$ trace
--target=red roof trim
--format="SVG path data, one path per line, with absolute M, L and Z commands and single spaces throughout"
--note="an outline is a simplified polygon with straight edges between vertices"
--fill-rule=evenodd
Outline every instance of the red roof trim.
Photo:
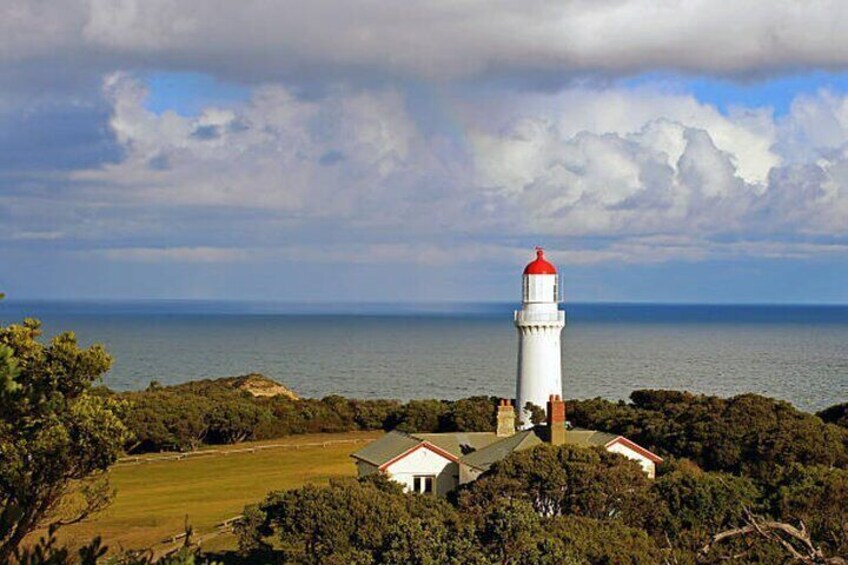
M 379 466 L 378 468 L 381 472 L 396 462 L 402 459 L 421 448 L 425 448 L 453 462 L 458 462 L 459 460 L 456 456 L 426 441 L 422 441 L 422 442 L 412 447 Z
M 612 440 L 605 445 L 606 448 L 614 444 L 619 443 L 629 448 L 647 458 L 656 464 L 659 464 L 663 462 L 662 458 L 650 451 L 642 447 L 623 436 L 619 436 Z

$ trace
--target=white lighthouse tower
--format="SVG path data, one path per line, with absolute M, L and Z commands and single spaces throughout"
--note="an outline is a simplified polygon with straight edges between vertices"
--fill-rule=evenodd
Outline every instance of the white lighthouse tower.
M 565 322 L 564 312 L 558 308 L 560 293 L 556 268 L 544 258 L 544 251 L 537 246 L 535 260 L 527 265 L 523 274 L 523 288 L 522 309 L 514 313 L 514 320 L 519 336 L 516 402 L 524 428 L 531 427 L 530 416 L 524 405 L 529 402 L 542 408 L 546 406 L 550 395 L 562 395 L 561 347 L 560 338 Z

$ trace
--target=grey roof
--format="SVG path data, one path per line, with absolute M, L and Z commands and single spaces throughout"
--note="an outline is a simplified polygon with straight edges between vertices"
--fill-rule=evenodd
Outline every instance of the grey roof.
M 514 452 L 522 451 L 543 443 L 546 431 L 544 428 L 537 427 L 532 429 L 521 431 L 512 436 L 493 443 L 482 449 L 468 454 L 461 458 L 462 463 L 481 470 L 486 470 L 495 463 L 505 458 Z M 578 429 L 566 430 L 565 443 L 583 447 L 604 446 L 621 436 L 614 434 L 592 430 Z
M 620 436 L 612 433 L 581 429 L 566 430 L 565 443 L 580 446 L 601 446 L 603 447 Z
M 531 429 L 518 432 L 512 436 L 500 440 L 480 450 L 468 454 L 460 459 L 463 463 L 481 470 L 486 470 L 494 463 L 503 459 L 515 451 L 519 451 L 544 443 L 534 429 Z
M 531 429 L 520 431 L 509 437 L 499 438 L 494 432 L 472 432 L 408 434 L 401 432 L 393 431 L 353 453 L 352 457 L 365 461 L 379 467 L 418 445 L 427 442 L 459 458 L 462 463 L 480 470 L 485 470 L 514 452 L 521 451 L 543 443 L 546 431 L 542 426 Z M 605 446 L 621 436 L 615 434 L 585 429 L 566 430 L 565 443 L 582 447 Z
M 421 440 L 410 436 L 402 432 L 392 431 L 365 446 L 351 455 L 353 457 L 367 462 L 379 467 L 419 444 Z
M 461 458 L 470 452 L 482 449 L 501 439 L 494 432 L 457 432 L 453 433 L 420 433 L 410 434 L 414 437 L 430 443 L 452 454 L 457 458 Z

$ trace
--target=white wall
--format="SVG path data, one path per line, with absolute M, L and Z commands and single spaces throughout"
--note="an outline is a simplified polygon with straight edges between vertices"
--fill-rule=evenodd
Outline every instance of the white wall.
M 557 287 L 558 275 L 523 275 L 523 292 L 522 301 L 525 305 L 529 303 L 555 303 L 559 300 Z
M 639 463 L 650 479 L 655 478 L 655 463 L 643 455 L 621 443 L 614 443 L 606 448 L 608 451 L 621 454 Z
M 518 417 L 523 421 L 522 429 L 526 429 L 532 426 L 529 420 L 529 413 L 524 410 L 526 403 L 530 402 L 545 410 L 550 395 L 562 395 L 561 349 L 560 336 L 563 326 L 562 322 L 523 323 L 519 321 L 516 325 L 519 333 L 517 388 L 516 392 Z
M 458 485 L 458 477 L 459 471 L 457 463 L 429 449 L 422 447 L 412 452 L 384 469 L 390 478 L 402 484 L 407 491 L 412 491 L 414 476 L 419 475 L 436 475 L 435 490 L 437 495 L 444 496 Z

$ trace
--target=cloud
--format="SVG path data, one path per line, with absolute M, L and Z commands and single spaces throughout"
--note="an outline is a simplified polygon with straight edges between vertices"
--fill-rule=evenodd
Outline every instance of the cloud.
M 108 135 L 117 148 L 115 158 L 19 181 L 9 177 L 0 196 L 0 241 L 29 250 L 46 245 L 124 263 L 191 263 L 334 262 L 358 265 L 408 264 L 430 266 L 457 263 L 497 264 L 522 260 L 531 244 L 544 243 L 557 259 L 570 264 L 649 263 L 753 257 L 796 258 L 845 256 L 848 231 L 848 125 L 846 97 L 829 91 L 797 97 L 787 115 L 776 118 L 768 108 L 736 108 L 723 112 L 684 93 L 670 93 L 654 87 L 590 89 L 575 87 L 552 93 L 498 91 L 478 99 L 475 91 L 448 91 L 438 107 L 423 115 L 406 90 L 393 85 L 365 88 L 337 82 L 320 94 L 306 94 L 282 82 L 255 87 L 249 99 L 220 107 L 210 103 L 193 115 L 147 109 L 145 80 L 130 72 L 115 72 L 105 77 L 101 90 L 108 109 Z
M 114 248 L 95 251 L 93 255 L 101 255 L 110 260 L 122 262 L 126 261 L 133 262 L 153 263 L 164 262 L 195 263 L 215 263 L 244 261 L 250 259 L 250 254 L 246 250 L 235 248 L 194 247 L 180 247 L 146 248 L 136 247 L 134 248 Z
M 534 0 L 519 3 L 470 1 L 458 2 L 413 1 L 404 3 L 327 1 L 296 4 L 251 0 L 234 3 L 223 0 L 95 0 L 55 3 L 12 0 L 5 3 L 0 24 L 0 49 L 7 64 L 40 61 L 60 52 L 70 55 L 67 59 L 97 69 L 143 67 L 155 61 L 158 66 L 173 69 L 189 68 L 233 80 L 259 82 L 277 79 L 381 76 L 444 79 L 516 76 L 557 78 L 583 74 L 618 75 L 661 69 L 735 76 L 748 76 L 802 68 L 843 69 L 848 61 L 848 16 L 839 0 L 756 0 L 734 3 L 718 3 L 707 0 L 656 2 L 650 0 L 578 1 Z
M 833 116 L 844 99 L 828 91 L 796 101 L 787 117 L 776 119 L 765 109 L 743 108 L 724 114 L 683 94 L 670 94 L 648 89 L 614 89 L 595 94 L 579 88 L 548 95 L 533 93 L 475 105 L 471 99 L 453 98 L 448 109 L 462 128 L 457 137 L 423 127 L 403 91 L 395 88 L 361 89 L 338 85 L 321 97 L 303 97 L 281 84 L 258 87 L 249 100 L 223 108 L 208 106 L 192 117 L 145 108 L 146 85 L 129 73 L 115 73 L 106 78 L 103 89 L 112 109 L 109 125 L 122 150 L 121 161 L 71 172 L 66 202 L 15 200 L 17 223 L 53 214 L 52 228 L 84 247 L 111 240 L 109 259 L 145 261 L 208 261 L 317 260 L 310 250 L 321 249 L 321 256 L 348 263 L 410 261 L 428 265 L 450 260 L 451 250 L 462 249 L 469 259 L 484 262 L 520 256 L 529 244 L 546 242 L 568 262 L 648 262 L 751 256 L 774 257 L 841 253 L 848 234 L 848 132 L 812 139 L 817 129 L 810 116 Z M 798 146 L 809 158 L 798 163 Z M 495 107 L 513 108 L 496 114 Z

